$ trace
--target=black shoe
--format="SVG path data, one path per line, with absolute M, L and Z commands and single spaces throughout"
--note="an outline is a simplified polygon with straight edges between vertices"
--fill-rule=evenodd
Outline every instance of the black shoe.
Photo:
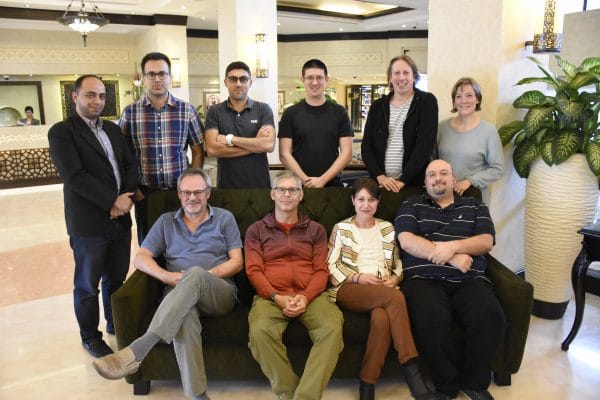
M 435 393 L 427 386 L 425 382 L 419 366 L 417 360 L 413 359 L 408 362 L 402 365 L 404 372 L 405 378 L 408 385 L 411 393 L 413 397 L 417 400 L 434 400 L 437 398 Z
M 456 398 L 442 392 L 436 392 L 436 399 L 439 400 L 453 400 Z
M 481 390 L 463 389 L 462 391 L 463 393 L 468 399 L 473 400 L 494 400 L 493 396 L 486 390 Z
M 374 384 L 370 384 L 360 380 L 359 387 L 359 399 L 362 400 L 375 400 L 374 388 Z
M 92 339 L 81 343 L 85 350 L 91 355 L 96 358 L 100 358 L 110 354 L 114 353 L 112 349 L 101 339 Z
M 111 335 L 115 335 L 115 333 L 114 324 L 111 322 L 107 322 L 106 327 L 106 332 Z

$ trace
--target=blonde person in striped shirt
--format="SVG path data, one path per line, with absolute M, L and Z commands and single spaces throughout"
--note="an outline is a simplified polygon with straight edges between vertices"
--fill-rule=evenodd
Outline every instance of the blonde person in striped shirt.
M 371 177 L 377 180 L 379 185 L 390 191 L 399 192 L 405 185 L 422 185 L 427 164 L 430 160 L 435 146 L 438 121 L 438 110 L 437 101 L 434 95 L 420 90 L 415 87 L 419 77 L 417 66 L 408 55 L 396 56 L 390 61 L 387 72 L 390 93 L 374 102 L 370 108 L 365 126 L 361 149 L 362 158 Z
M 398 254 L 392 223 L 374 217 L 382 191 L 374 180 L 367 178 L 360 178 L 354 182 L 352 194 L 356 215 L 340 222 L 333 229 L 329 243 L 328 264 L 331 284 L 330 295 L 343 310 L 370 314 L 370 328 L 360 373 L 359 395 L 361 400 L 375 399 L 374 387 L 386 358 L 391 342 L 398 353 L 398 361 L 402 365 L 406 381 L 413 396 L 417 399 L 435 399 L 435 395 L 424 383 L 417 359 L 418 355 L 412 335 L 404 296 L 397 286 L 402 276 L 402 269 Z

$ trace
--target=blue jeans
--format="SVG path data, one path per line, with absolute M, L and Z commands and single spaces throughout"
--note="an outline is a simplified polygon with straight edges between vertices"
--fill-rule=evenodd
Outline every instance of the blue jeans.
M 101 339 L 102 333 L 98 330 L 99 318 L 98 287 L 102 277 L 102 293 L 104 313 L 108 330 L 114 329 L 112 319 L 111 296 L 117 289 L 121 287 L 126 277 L 129 267 L 131 243 L 131 228 L 124 228 L 115 222 L 113 231 L 107 234 L 89 237 L 82 237 L 70 236 L 70 244 L 74 254 L 75 263 L 74 282 L 74 307 L 76 316 L 80 329 L 81 338 L 84 342 L 94 339 Z

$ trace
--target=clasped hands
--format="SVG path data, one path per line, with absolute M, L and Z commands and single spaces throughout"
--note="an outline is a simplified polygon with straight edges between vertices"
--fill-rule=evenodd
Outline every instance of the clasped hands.
M 299 294 L 294 295 L 276 295 L 274 299 L 275 303 L 282 309 L 282 314 L 289 318 L 294 318 L 299 316 L 305 312 L 307 307 L 308 303 L 306 296 Z
M 134 194 L 133 192 L 127 192 L 119 195 L 110 210 L 110 219 L 115 219 L 124 215 L 128 213 L 133 206 L 133 202 L 131 198 Z
M 473 263 L 473 259 L 469 254 L 457 253 L 456 245 L 452 240 L 447 242 L 432 242 L 433 246 L 427 258 L 432 263 L 440 265 L 449 264 L 464 273 L 469 271 Z

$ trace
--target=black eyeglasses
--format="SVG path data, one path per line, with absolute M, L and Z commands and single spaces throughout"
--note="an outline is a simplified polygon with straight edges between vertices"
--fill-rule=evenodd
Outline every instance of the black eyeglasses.
M 273 190 L 279 195 L 284 195 L 287 193 L 292 196 L 296 195 L 302 191 L 302 189 L 301 188 L 293 187 L 287 187 L 289 188 L 281 187 L 274 187 Z
M 186 199 L 190 198 L 192 194 L 197 198 L 205 194 L 209 191 L 209 187 L 205 189 L 192 191 L 182 190 L 178 191 L 181 196 L 185 199 Z
M 242 84 L 244 84 L 250 81 L 250 78 L 247 76 L 235 76 L 231 75 L 227 77 L 227 79 L 230 83 L 234 84 L 238 81 Z
M 144 73 L 144 76 L 151 79 L 155 79 L 157 77 L 161 79 L 161 80 L 167 78 L 165 77 L 169 76 L 169 73 L 165 71 L 162 71 L 158 72 L 150 72 Z

